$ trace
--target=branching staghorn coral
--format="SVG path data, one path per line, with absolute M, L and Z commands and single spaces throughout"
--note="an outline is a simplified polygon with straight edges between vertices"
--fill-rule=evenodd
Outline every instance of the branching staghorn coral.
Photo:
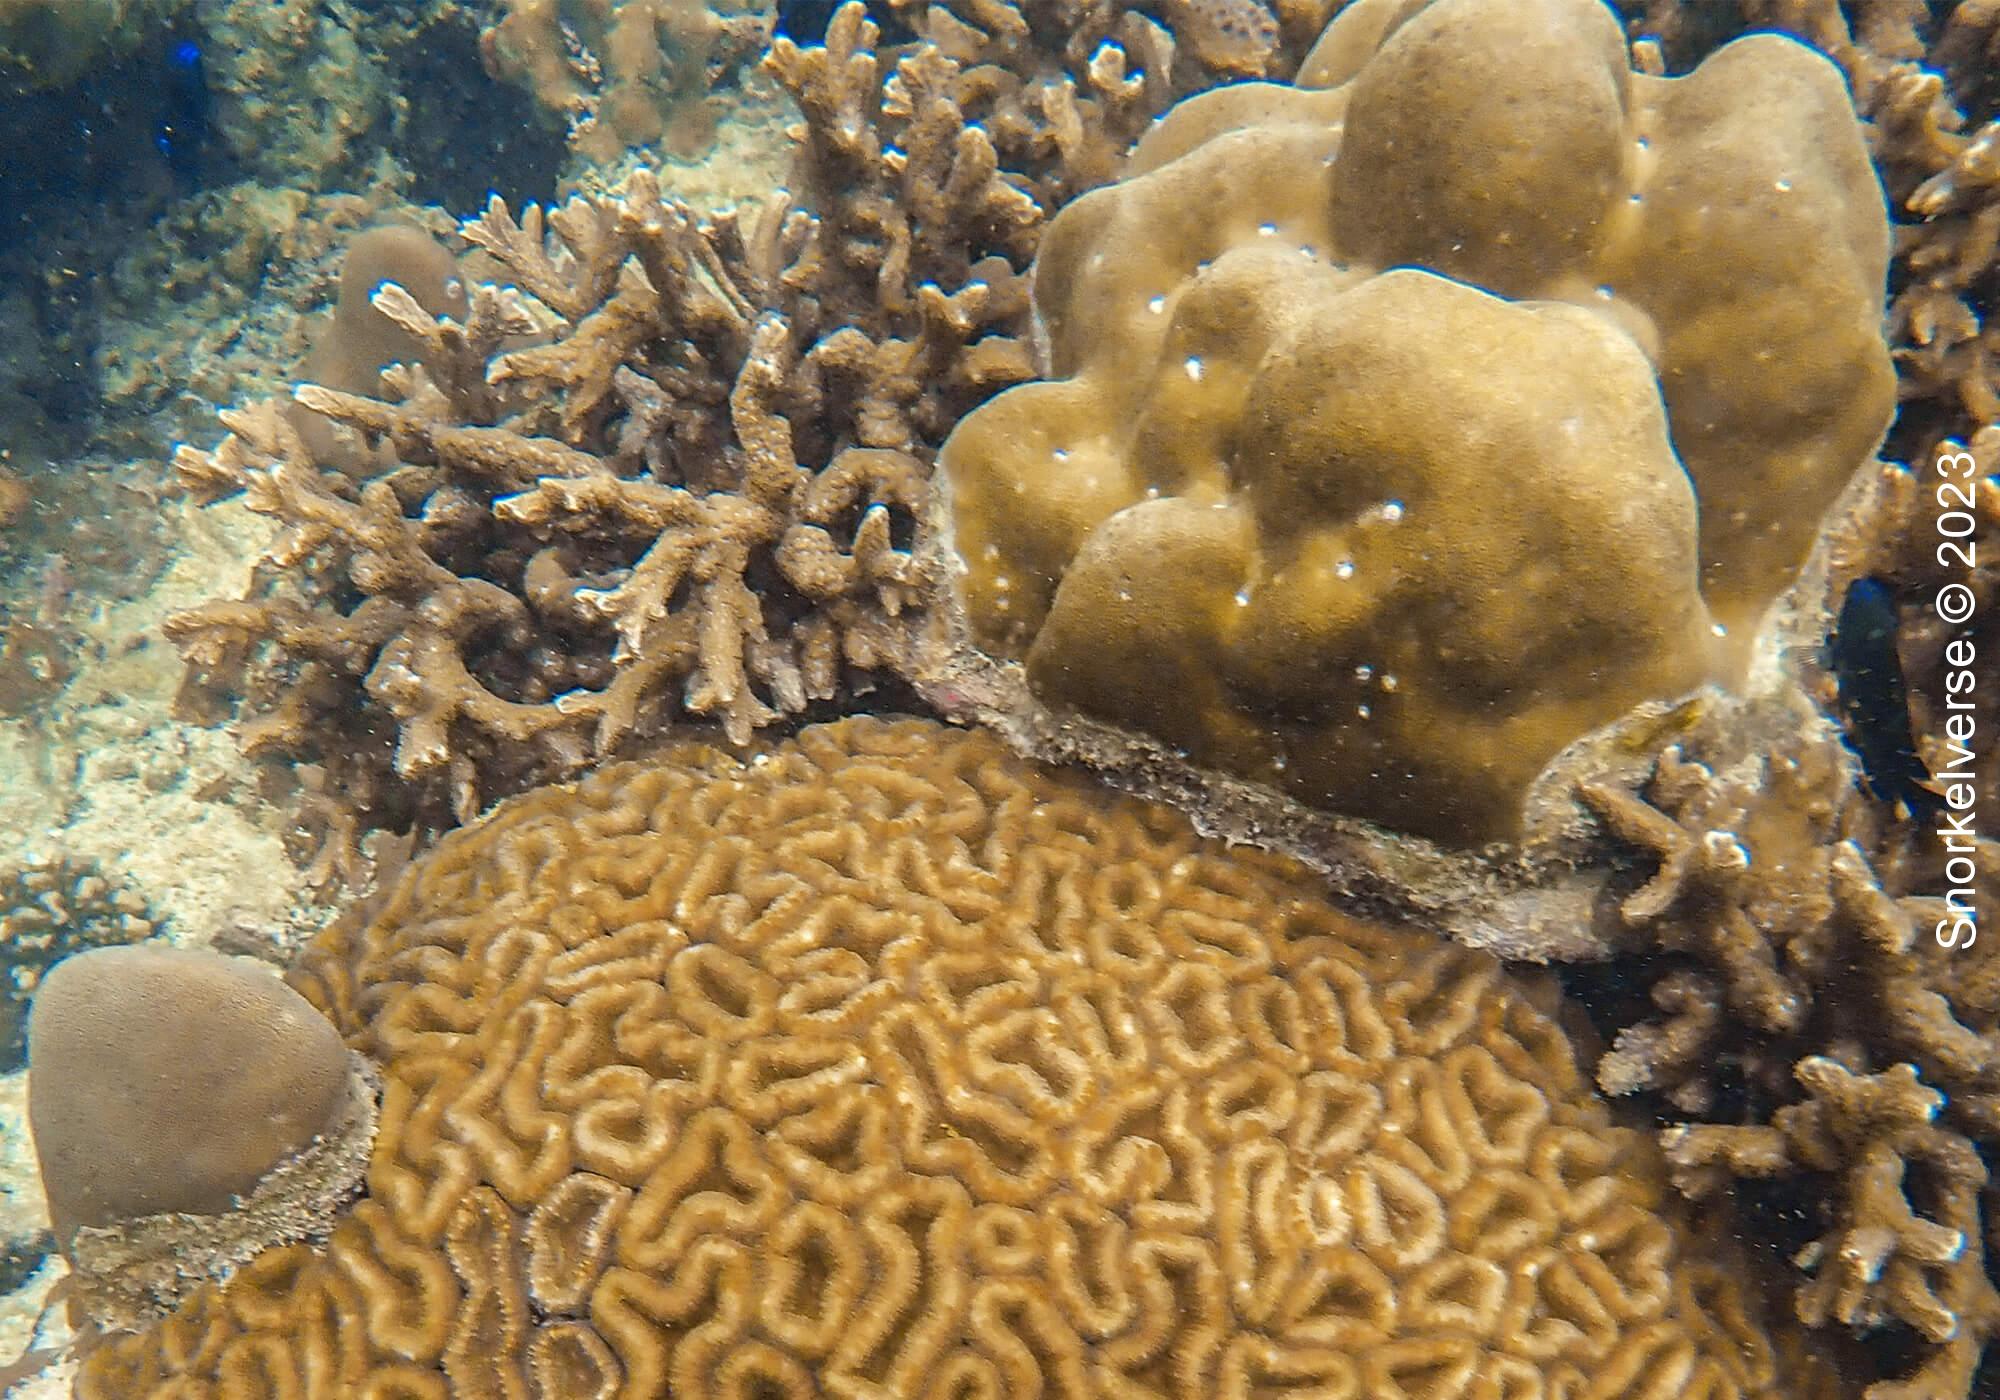
M 713 716 L 737 743 L 759 726 L 844 692 L 856 677 L 905 668 L 921 614 L 923 571 L 911 551 L 932 449 L 967 406 L 1026 373 L 1024 292 L 1008 258 L 1029 256 L 1041 217 L 942 93 L 902 107 L 938 61 L 928 47 L 883 66 L 857 4 L 839 15 L 824 50 L 782 45 L 773 61 L 809 111 L 802 188 L 821 192 L 825 219 L 778 196 L 762 209 L 701 221 L 641 172 L 619 191 L 516 217 L 497 202 L 460 232 L 487 271 L 462 316 L 434 315 L 392 283 L 373 304 L 411 339 L 418 362 L 382 377 L 382 397 L 306 384 L 290 410 L 257 404 L 225 416 L 232 435 L 213 451 L 185 450 L 177 461 L 183 481 L 204 500 L 235 493 L 286 527 L 253 598 L 192 609 L 169 624 L 195 669 L 189 698 L 248 696 L 242 736 L 248 749 L 311 763 L 358 814 L 345 832 L 462 822 L 499 794 L 562 775 L 686 714 Z M 367 445 L 334 463 L 296 428 L 300 411 Z
M 1913 1328 L 1934 1348 L 1911 1378 L 1874 1383 L 1866 1391 L 1869 1400 L 1913 1400 L 1970 1395 L 1985 1346 L 2000 1327 L 2000 1292 L 1987 1272 L 1980 1197 L 1990 1178 L 1979 1154 L 1965 1137 L 1934 1122 L 1945 1096 L 1923 1084 L 1909 1063 L 1872 1075 L 1858 1075 L 1831 1058 L 1807 1057 L 1795 1071 L 1808 1100 L 1777 1110 L 1770 1126 L 1680 1126 L 1665 1131 L 1664 1146 L 1682 1190 L 1700 1198 L 1728 1179 L 1805 1172 L 1831 1175 L 1838 1182 L 1831 1229 L 1801 1252 L 1796 1262 L 1813 1276 L 1798 1291 L 1797 1310 L 1802 1322 L 1862 1329 L 1897 1321 Z M 1909 1182 L 1917 1174 L 1928 1178 L 1927 1216 L 1912 1209 Z
M 1289 65 L 1277 51 L 1274 21 L 1258 0 L 1174 0 L 1142 8 L 1106 0 L 992 0 L 936 4 L 894 0 L 893 10 L 955 67 L 951 82 L 954 98 L 994 144 L 1008 170 L 1018 171 L 1045 210 L 1114 177 L 1130 146 L 1175 97 L 1247 76 L 1265 76 Z
M 1492 959 L 1332 910 L 1308 870 L 1201 841 L 1176 814 L 1013 759 L 995 739 L 913 722 L 818 726 L 746 764 L 699 747 L 517 798 L 424 856 L 370 922 L 350 922 L 317 940 L 294 980 L 384 1072 L 369 1191 L 320 1247 L 271 1250 L 155 1328 L 106 1344 L 79 1377 L 82 1400 L 245 1377 L 276 1391 L 307 1378 L 352 1393 L 603 1396 L 1144 1394 L 1224 1400 L 1309 1388 L 1330 1396 L 1831 1397 L 1833 1376 L 1764 1331 L 1740 1278 L 1685 1227 L 1643 1135 L 1615 1126 L 1583 1086 L 1560 1029 Z
M 1621 1031 L 1596 1071 L 1607 1092 L 1661 1091 L 1681 1112 L 1708 1119 L 1668 1129 L 1666 1147 L 1684 1191 L 1709 1196 L 1732 1177 L 1824 1177 L 1833 1194 L 1799 1184 L 1804 1209 L 1818 1212 L 1822 1243 L 1800 1256 L 1799 1318 L 1811 1326 L 1905 1324 L 1927 1342 L 1912 1378 L 1876 1382 L 1869 1400 L 1966 1395 L 1986 1342 L 2000 1325 L 1986 1228 L 1994 1204 L 1976 1145 L 2000 1139 L 2000 962 L 1989 939 L 1942 941 L 1950 911 L 1937 895 L 1897 892 L 1918 867 L 1907 858 L 1907 836 L 1855 787 L 1830 740 L 1800 739 L 1789 748 L 1718 770 L 1679 750 L 1668 750 L 1640 792 L 1588 783 L 1584 793 L 1617 835 L 1656 858 L 1650 877 L 1625 897 L 1621 914 L 1670 959 L 1651 995 L 1662 1016 Z M 1984 917 L 2000 909 L 2000 862 L 1982 837 L 1976 902 Z M 1904 1161 L 1920 1162 L 1905 1193 Z

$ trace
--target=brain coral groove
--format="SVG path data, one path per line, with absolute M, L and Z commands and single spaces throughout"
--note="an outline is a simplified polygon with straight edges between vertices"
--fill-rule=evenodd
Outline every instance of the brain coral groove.
M 101 1348 L 81 1376 L 84 1400 L 153 1395 L 997 1397 L 1720 1397 L 1802 1395 L 1726 1269 L 1689 1242 L 1643 1134 L 1616 1128 L 1582 1083 L 1563 1034 L 1488 957 L 1334 912 L 1300 866 L 1221 851 L 1167 810 L 1021 764 L 989 736 L 860 719 L 817 729 L 746 764 L 700 747 L 512 800 L 411 867 L 374 921 L 340 926 L 311 947 L 294 980 L 383 1071 L 385 1100 L 367 1192 L 322 1248 L 272 1250 L 156 1328 Z

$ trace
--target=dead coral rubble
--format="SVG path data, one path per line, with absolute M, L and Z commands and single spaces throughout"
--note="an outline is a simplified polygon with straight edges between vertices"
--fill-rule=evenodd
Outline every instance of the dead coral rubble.
M 518 798 L 422 857 L 374 920 L 328 932 L 310 950 L 296 982 L 384 1072 L 369 1190 L 320 1247 L 271 1250 L 152 1330 L 110 1342 L 85 1364 L 78 1396 L 109 1400 L 254 1377 L 258 1391 L 425 1396 L 1148 1396 L 1230 1400 L 1288 1392 L 1331 1396 L 1824 1397 L 1830 1377 L 1765 1330 L 1739 1272 L 1690 1232 L 1643 1134 L 1615 1126 L 1579 1077 L 1566 1037 L 1492 958 L 1333 910 L 1311 871 L 1200 840 L 1177 814 L 1014 759 L 991 735 L 852 719 L 812 729 L 746 763 L 698 746 Z
M 808 111 L 800 185 L 816 208 L 778 196 L 762 209 L 701 220 L 640 172 L 618 191 L 516 216 L 496 202 L 460 231 L 491 271 L 461 318 L 430 315 L 393 284 L 374 303 L 421 346 L 417 362 L 384 375 L 382 397 L 304 384 L 297 405 L 372 444 L 389 465 L 359 477 L 329 469 L 275 403 L 224 414 L 231 435 L 212 451 L 183 449 L 176 464 L 185 485 L 205 501 L 236 493 L 285 529 L 250 598 L 185 611 L 168 628 L 192 664 L 190 700 L 244 698 L 245 747 L 313 764 L 358 813 L 354 828 L 451 825 L 505 792 L 563 775 L 686 714 L 714 716 L 733 740 L 908 661 L 924 579 L 911 547 L 933 447 L 971 404 L 1027 373 L 1024 294 L 1012 263 L 1031 255 L 1042 211 L 1004 172 L 948 92 L 951 63 L 922 45 L 891 65 L 873 51 L 874 29 L 851 4 L 836 19 L 824 50 L 780 44 L 771 61 Z

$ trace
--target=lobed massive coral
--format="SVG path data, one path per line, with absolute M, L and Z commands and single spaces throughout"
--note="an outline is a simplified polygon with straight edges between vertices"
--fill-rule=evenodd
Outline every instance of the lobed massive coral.
M 1146 736 L 1170 757 L 1246 779 L 1305 803 L 1463 846 L 1521 835 L 1527 790 L 1564 746 L 1632 711 L 1742 674 L 1757 623 L 1805 561 L 1821 517 L 1871 454 L 1890 415 L 1893 378 L 1877 324 L 1888 245 L 1882 205 L 1838 71 L 1800 45 L 1771 35 L 1741 40 L 1677 81 L 1630 72 L 1616 19 L 1593 0 L 1362 2 L 1331 25 L 1291 87 L 1242 84 L 1184 102 L 1139 145 L 1125 180 L 1075 201 L 1051 224 L 1034 272 L 1047 379 L 1015 388 L 967 418 L 942 452 L 967 639 L 944 673 L 986 654 L 1003 662 L 999 709 L 1032 712 L 1023 729 L 1070 749 L 1073 716 Z
M 1625 4 L 1635 14 L 1631 30 L 1661 44 L 1669 62 L 1688 62 L 1721 31 L 1765 27 L 1796 35 L 1838 62 L 1848 79 L 1897 222 L 1889 328 L 1913 450 L 1920 452 L 1945 433 L 1961 434 L 2000 417 L 2000 362 L 1989 314 L 2000 279 L 1994 244 L 2000 229 L 2000 167 L 1993 158 L 2000 135 L 1989 76 L 1994 69 L 2000 14 L 1981 0 L 1932 7 L 1910 0 L 1844 7 L 1835 0 L 1752 0 L 1694 5 L 1675 0 Z
M 1488 957 L 1336 913 L 1303 868 L 1205 844 L 1172 812 L 1021 764 L 991 737 L 859 719 L 816 729 L 747 763 L 698 748 L 515 799 L 414 866 L 372 923 L 345 925 L 313 945 L 297 983 L 383 1071 L 383 1113 L 363 1199 L 325 1244 L 271 1250 L 152 1330 L 105 1345 L 79 1377 L 84 1400 L 181 1391 L 607 1396 L 1132 1394 L 1230 1398 L 1298 1389 L 1351 1400 L 1479 1395 L 1786 1397 L 1827 1393 L 1827 1377 L 1772 1343 L 1738 1280 L 1679 1223 L 1642 1135 L 1614 1127 L 1582 1086 L 1563 1033 Z

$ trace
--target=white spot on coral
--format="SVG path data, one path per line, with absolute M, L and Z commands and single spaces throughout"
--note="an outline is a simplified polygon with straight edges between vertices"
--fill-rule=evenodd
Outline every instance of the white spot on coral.
M 1147 306 L 1148 311 L 1156 314 L 1163 313 L 1165 305 L 1165 299 L 1163 295 L 1155 295 L 1149 299 Z
M 1068 449 L 1059 447 L 1054 449 L 1052 453 L 1054 460 L 1060 462 L 1069 460 L 1070 454 Z
M 1389 500 L 1380 509 L 1381 518 L 1388 523 L 1397 523 L 1403 518 L 1405 511 L 1404 503 L 1399 500 Z
M 1779 178 L 1774 185 L 1774 189 L 1778 192 L 1789 192 L 1793 189 L 1791 180 L 1784 178 Z
M 1336 577 L 1343 580 L 1352 578 L 1355 572 L 1355 566 L 1352 560 L 1344 559 L 1339 561 L 1335 568 Z
M 1718 638 L 1726 637 L 1727 633 L 1726 627 L 1722 624 L 1718 622 L 1713 624 L 1711 628 L 1712 634 Z
M 1363 682 L 1370 680 L 1374 673 L 1373 667 L 1366 663 L 1355 666 L 1354 673 L 1356 680 Z
M 1235 604 L 1240 607 L 1248 606 L 1250 599 L 1250 592 L 1247 588 L 1239 588 L 1234 595 Z
M 1160 494 L 1159 488 L 1155 486 L 1149 486 L 1145 492 L 1147 500 L 1155 500 L 1159 498 Z
M 1278 227 L 1275 223 L 1267 222 L 1259 225 L 1258 230 L 1259 236 L 1275 236 L 1278 231 Z
M 1363 719 L 1369 719 L 1372 715 L 1372 709 L 1366 704 L 1361 704 L 1356 707 L 1357 716 Z
M 1191 381 L 1197 382 L 1201 380 L 1203 372 L 1203 364 L 1198 356 L 1189 356 L 1184 363 L 1185 372 Z
M 1394 693 L 1398 688 L 1399 682 L 1397 677 L 1393 674 L 1385 673 L 1379 681 L 1382 691 Z

